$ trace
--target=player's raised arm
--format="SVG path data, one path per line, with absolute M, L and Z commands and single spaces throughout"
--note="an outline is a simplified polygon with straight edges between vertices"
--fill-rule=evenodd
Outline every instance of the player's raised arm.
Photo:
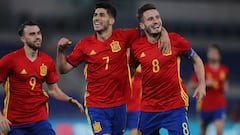
M 197 86 L 193 95 L 196 99 L 201 100 L 206 94 L 206 90 L 205 75 L 204 66 L 202 61 L 198 54 L 191 48 L 189 52 L 187 54 L 188 58 L 191 59 L 192 62 L 194 67 L 194 70 L 196 74 L 198 81 L 198 86 Z
M 66 48 L 70 45 L 71 45 L 72 42 L 68 39 L 66 38 L 62 38 L 58 41 L 57 50 L 57 64 L 59 71 L 61 74 L 65 74 L 72 70 L 73 68 L 73 66 L 67 62 L 65 52 L 65 48 Z
M 164 54 L 169 54 L 171 50 L 171 46 L 170 39 L 168 33 L 168 31 L 163 27 L 162 26 L 161 35 L 161 36 L 158 42 L 158 47 L 162 52 Z
M 48 86 L 48 91 L 51 96 L 57 100 L 65 102 L 69 102 L 80 109 L 81 112 L 84 112 L 83 106 L 75 99 L 74 99 L 71 97 L 70 97 L 63 92 L 58 86 L 57 83 L 53 83 L 55 84 L 50 84 L 46 85 Z

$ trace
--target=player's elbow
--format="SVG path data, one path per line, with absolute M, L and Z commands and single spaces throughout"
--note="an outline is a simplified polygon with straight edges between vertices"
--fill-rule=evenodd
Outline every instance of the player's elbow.
M 71 71 L 73 67 L 72 66 L 64 65 L 66 66 L 61 65 L 60 67 L 59 65 L 59 73 L 62 74 L 66 74 Z
M 67 74 L 69 72 L 67 70 L 60 68 L 59 69 L 59 73 L 62 74 Z

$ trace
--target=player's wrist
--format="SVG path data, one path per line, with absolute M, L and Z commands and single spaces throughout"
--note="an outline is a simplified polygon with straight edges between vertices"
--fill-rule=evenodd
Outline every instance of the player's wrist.
M 74 99 L 72 98 L 74 97 L 69 97 L 68 102 L 72 104 Z
M 59 52 L 64 52 L 65 48 L 60 45 L 59 46 L 58 44 L 57 49 Z

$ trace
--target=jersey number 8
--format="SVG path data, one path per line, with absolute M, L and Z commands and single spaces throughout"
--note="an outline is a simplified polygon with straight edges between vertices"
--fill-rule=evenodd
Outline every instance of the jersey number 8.
M 160 71 L 160 67 L 158 59 L 153 59 L 152 62 L 152 69 L 153 73 L 158 73 Z

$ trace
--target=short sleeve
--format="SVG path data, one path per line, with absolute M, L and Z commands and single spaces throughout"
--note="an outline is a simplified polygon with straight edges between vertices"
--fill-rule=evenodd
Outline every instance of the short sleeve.
M 123 34 L 124 38 L 127 42 L 128 47 L 137 39 L 141 36 L 140 35 L 138 28 L 131 28 L 133 29 L 129 29 L 123 30 Z
M 178 55 L 184 55 L 189 51 L 191 47 L 190 48 L 190 43 L 184 38 L 178 34 L 174 33 L 172 33 L 168 36 L 170 36 L 171 40 L 173 40 L 174 44 L 174 46 L 177 50 L 178 51 Z
M 10 62 L 9 55 L 7 55 L 3 57 L 0 61 L 0 82 L 4 82 L 9 75 L 12 69 L 11 67 L 13 67 L 11 65 L 15 62 Z
M 58 80 L 59 79 L 58 74 L 56 70 L 56 68 L 55 64 L 51 58 L 50 59 L 49 68 L 47 76 L 46 83 L 51 84 L 56 83 Z
M 72 52 L 67 56 L 67 60 L 72 66 L 76 67 L 84 60 L 83 47 L 83 41 L 80 40 L 75 46 Z

